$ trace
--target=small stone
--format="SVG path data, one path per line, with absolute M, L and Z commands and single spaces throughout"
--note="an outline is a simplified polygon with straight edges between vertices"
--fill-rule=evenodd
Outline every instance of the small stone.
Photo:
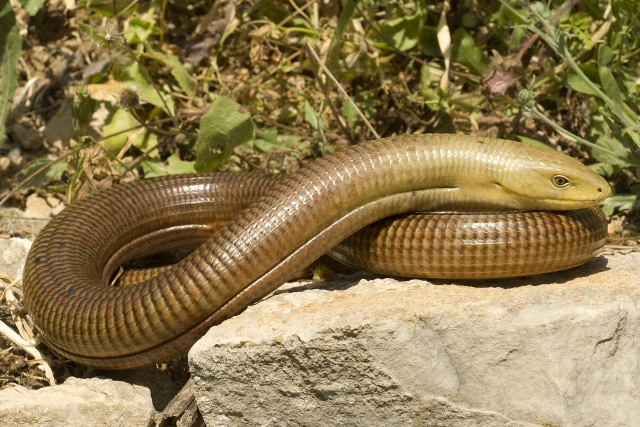
M 21 150 L 19 147 L 14 147 L 9 150 L 8 156 L 7 156 L 11 163 L 17 166 L 21 165 L 23 161 L 23 158 Z
M 35 150 L 41 147 L 43 143 L 41 134 L 29 121 L 16 123 L 11 127 L 10 132 L 14 140 L 18 142 L 23 149 L 28 150 Z
M 0 171 L 7 171 L 11 165 L 11 160 L 7 157 L 6 157 L 2 156 L 4 157 L 0 157 Z
M 22 277 L 22 273 L 27 255 L 32 243 L 30 240 L 14 237 L 15 238 L 4 239 L 0 238 L 0 272 L 8 274 L 15 279 Z
M 68 146 L 71 139 L 75 137 L 75 132 L 73 126 L 73 121 L 72 100 L 64 100 L 57 112 L 51 118 L 47 123 L 44 132 L 44 136 L 49 142 L 55 146 L 59 144 L 63 146 Z
M 56 215 L 62 211 L 65 207 L 65 205 L 61 200 L 56 197 L 50 196 L 49 194 L 46 199 L 47 203 L 52 209 L 52 215 Z
M 50 218 L 53 210 L 44 198 L 42 198 L 35 193 L 34 193 L 27 197 L 25 213 L 24 212 L 25 217 L 34 218 Z

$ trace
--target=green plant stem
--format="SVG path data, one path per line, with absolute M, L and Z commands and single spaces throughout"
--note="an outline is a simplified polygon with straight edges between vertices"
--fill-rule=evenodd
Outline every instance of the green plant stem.
M 565 129 L 559 125 L 549 118 L 537 108 L 537 106 L 532 107 L 529 112 L 534 114 L 543 122 L 551 127 L 559 133 L 563 134 L 571 138 L 580 143 L 593 149 L 599 150 L 619 158 L 618 154 L 606 148 L 593 143 Z M 640 164 L 631 163 L 629 159 L 624 160 L 635 166 L 640 166 Z
M 305 43 L 308 50 L 316 62 L 323 70 L 336 87 L 344 97 L 352 106 L 364 122 L 368 129 L 373 134 L 376 139 L 381 138 L 364 114 L 347 93 L 345 90 L 335 78 L 333 75 L 323 63 L 313 48 L 308 40 Z
M 570 54 L 565 44 L 563 46 L 562 51 L 558 53 L 568 62 L 572 69 L 605 103 L 609 109 L 613 112 L 613 114 L 621 120 L 626 127 L 638 129 L 640 125 L 635 119 L 629 116 L 621 106 L 610 98 L 595 84 L 586 76 L 582 70 L 576 63 Z
M 605 93 L 589 78 L 584 73 L 573 58 L 567 46 L 565 39 L 567 35 L 558 33 L 558 31 L 538 13 L 534 12 L 539 22 L 544 25 L 546 32 L 542 31 L 534 25 L 530 24 L 525 27 L 543 40 L 563 59 L 568 63 L 570 67 L 595 94 L 605 103 L 607 107 L 623 124 L 626 128 L 640 129 L 640 124 L 637 119 L 628 113 L 629 108 L 624 103 L 622 106 L 615 102 Z M 556 37 L 548 35 L 557 33 Z

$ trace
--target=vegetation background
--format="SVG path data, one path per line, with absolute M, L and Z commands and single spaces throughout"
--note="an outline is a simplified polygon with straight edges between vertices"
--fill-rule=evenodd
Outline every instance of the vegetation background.
M 552 0 L 546 3 L 515 0 L 469 0 L 434 2 L 419 0 L 64 0 L 10 0 L 0 5 L 0 205 L 21 206 L 31 192 L 50 193 L 66 203 L 91 191 L 138 178 L 198 171 L 254 169 L 288 173 L 317 157 L 348 145 L 386 135 L 426 132 L 470 133 L 543 144 L 577 157 L 608 179 L 616 194 L 603 205 L 608 216 L 621 213 L 633 230 L 640 166 L 638 104 L 640 84 L 640 7 L 635 0 Z M 29 383 L 18 374 L 10 381 Z

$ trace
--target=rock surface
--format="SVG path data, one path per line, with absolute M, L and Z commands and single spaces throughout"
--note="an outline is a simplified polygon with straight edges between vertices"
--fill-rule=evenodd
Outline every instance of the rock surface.
M 97 426 L 127 426 L 148 426 L 154 410 L 148 388 L 110 380 L 69 378 L 63 385 L 41 389 L 36 391 L 17 386 L 0 390 L 0 419 L 3 426 Z
M 458 283 L 347 278 L 341 283 L 292 285 L 213 329 L 190 351 L 190 363 L 198 405 L 208 426 L 267 425 L 271 426 L 334 425 L 367 426 L 411 425 L 434 426 L 522 426 L 526 425 L 567 426 L 640 426 L 640 253 L 600 256 L 585 266 L 570 271 L 515 280 Z
M 28 252 L 32 244 L 31 240 L 15 237 L 14 238 L 4 239 L 0 238 L 0 273 L 6 274 L 13 278 L 21 278 Z
M 33 193 L 27 200 L 27 208 L 25 212 L 14 208 L 0 208 L 0 273 L 15 279 L 22 277 L 22 273 L 28 252 L 31 246 L 33 236 L 42 229 L 52 215 L 60 211 L 65 206 L 52 196 L 46 200 Z M 9 238 L 4 236 L 15 236 Z

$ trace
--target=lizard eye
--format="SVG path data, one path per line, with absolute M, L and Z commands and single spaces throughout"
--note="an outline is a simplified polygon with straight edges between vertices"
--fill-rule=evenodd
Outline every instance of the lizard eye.
M 565 188 L 569 186 L 570 184 L 570 179 L 563 175 L 555 175 L 552 179 L 553 184 L 557 187 L 560 188 Z

